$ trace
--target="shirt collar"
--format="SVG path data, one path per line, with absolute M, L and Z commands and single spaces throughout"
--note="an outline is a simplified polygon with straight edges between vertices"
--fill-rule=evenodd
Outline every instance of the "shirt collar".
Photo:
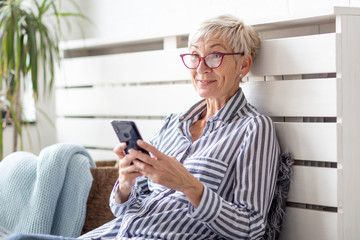
M 237 113 L 241 114 L 239 112 L 247 103 L 247 101 L 243 92 L 241 88 L 239 88 L 239 89 L 231 99 L 213 116 L 207 121 L 214 121 L 221 120 L 222 122 L 226 122 L 232 119 Z M 194 122 L 199 119 L 201 115 L 206 109 L 206 103 L 205 99 L 200 101 L 194 105 L 186 112 L 179 118 L 180 122 L 184 122 L 189 120 L 190 118 Z

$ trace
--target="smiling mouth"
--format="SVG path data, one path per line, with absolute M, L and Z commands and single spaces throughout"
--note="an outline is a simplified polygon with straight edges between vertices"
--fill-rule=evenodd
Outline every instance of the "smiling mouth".
M 199 82 L 203 84 L 215 82 L 215 80 L 196 80 Z

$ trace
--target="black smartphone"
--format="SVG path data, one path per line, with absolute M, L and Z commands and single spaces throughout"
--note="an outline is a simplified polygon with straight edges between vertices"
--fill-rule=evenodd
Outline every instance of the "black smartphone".
M 111 124 L 113 127 L 120 142 L 126 142 L 127 146 L 125 150 L 126 153 L 128 153 L 128 150 L 133 148 L 139 150 L 140 150 L 144 153 L 149 154 L 147 151 L 141 148 L 137 145 L 137 140 L 142 140 L 142 138 L 138 129 L 135 123 L 136 122 L 130 121 L 117 120 L 113 120 L 112 119 Z

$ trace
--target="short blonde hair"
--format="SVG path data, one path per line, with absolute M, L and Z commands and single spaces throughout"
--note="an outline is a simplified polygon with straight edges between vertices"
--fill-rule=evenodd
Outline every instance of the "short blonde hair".
M 250 55 L 254 60 L 256 56 L 261 42 L 258 34 L 253 27 L 244 25 L 242 21 L 235 17 L 231 15 L 223 15 L 207 20 L 201 23 L 189 36 L 188 44 L 189 49 L 193 43 L 202 40 L 207 40 L 211 38 L 217 38 L 223 41 L 227 42 L 234 52 L 242 52 L 246 55 Z

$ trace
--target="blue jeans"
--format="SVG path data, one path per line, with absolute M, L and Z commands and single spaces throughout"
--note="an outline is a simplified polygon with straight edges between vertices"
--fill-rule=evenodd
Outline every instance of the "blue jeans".
M 9 236 L 2 239 L 3 240 L 74 240 L 77 238 L 73 238 L 58 236 L 51 235 L 37 234 L 28 234 L 16 233 L 18 234 L 13 234 Z

